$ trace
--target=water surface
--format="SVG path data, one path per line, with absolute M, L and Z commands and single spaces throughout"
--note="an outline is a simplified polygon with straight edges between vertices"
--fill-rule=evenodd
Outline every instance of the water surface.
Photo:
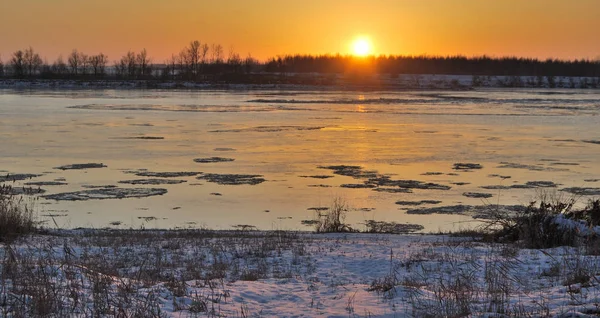
M 343 197 L 352 208 L 345 220 L 357 227 L 367 219 L 423 224 L 426 230 L 450 229 L 468 226 L 471 216 L 439 214 L 406 214 L 407 209 L 455 205 L 526 204 L 543 190 L 573 187 L 600 188 L 600 130 L 597 126 L 600 109 L 600 92 L 587 90 L 496 90 L 463 92 L 425 91 L 402 92 L 258 91 L 62 90 L 0 90 L 0 173 L 34 173 L 42 176 L 13 183 L 17 187 L 26 182 L 59 181 L 68 185 L 42 185 L 46 195 L 86 190 L 91 186 L 117 186 L 121 188 L 159 188 L 168 190 L 165 195 L 109 200 L 59 201 L 40 198 L 36 201 L 40 217 L 62 227 L 102 227 L 120 223 L 119 227 L 196 227 L 227 228 L 239 224 L 249 224 L 264 229 L 311 229 L 300 222 L 314 217 L 316 207 L 327 207 L 335 197 Z M 387 186 L 359 187 L 355 185 L 375 184 L 364 177 L 335 174 L 336 170 L 322 168 L 340 165 L 358 166 L 380 179 L 411 180 L 443 186 L 450 189 L 414 188 L 408 194 L 379 191 Z M 197 172 L 202 174 L 168 178 L 185 182 L 170 184 L 130 184 L 132 180 L 161 178 L 138 176 L 131 172 Z M 209 178 L 201 178 L 209 174 L 250 174 L 266 181 L 252 184 L 220 184 Z M 80 163 L 103 163 L 105 168 L 62 170 L 55 167 Z M 454 163 L 472 163 L 482 165 L 481 169 L 454 170 Z M 438 204 L 400 205 L 396 201 L 422 201 L 442 201 Z M 542 187 L 532 181 L 553 181 L 557 187 Z M 482 198 L 464 193 L 488 193 L 492 198 Z M 583 203 L 594 196 L 583 196 L 578 200 Z M 230 160 L 204 160 L 215 157 Z

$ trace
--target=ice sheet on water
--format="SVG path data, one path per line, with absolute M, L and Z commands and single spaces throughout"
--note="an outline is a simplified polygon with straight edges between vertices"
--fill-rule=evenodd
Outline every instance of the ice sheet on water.
M 167 189 L 155 188 L 120 188 L 113 187 L 109 188 L 102 188 L 61 193 L 46 195 L 42 197 L 49 200 L 64 201 L 79 201 L 94 200 L 115 199 L 138 198 L 161 195 L 167 193 Z
M 68 108 L 78 109 L 95 110 L 133 111 L 170 111 L 175 112 L 179 111 L 188 112 L 263 112 L 274 111 L 276 108 L 265 106 L 254 106 L 245 104 L 241 105 L 213 105 L 191 104 L 183 104 L 179 105 L 175 104 L 88 104 L 84 105 L 69 106 Z

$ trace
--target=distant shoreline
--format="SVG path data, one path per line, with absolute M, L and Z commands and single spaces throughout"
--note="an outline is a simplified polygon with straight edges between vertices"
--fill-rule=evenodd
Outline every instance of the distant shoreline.
M 251 79 L 244 82 L 205 82 L 150 80 L 119 80 L 115 79 L 103 80 L 73 79 L 0 79 L 0 89 L 144 89 L 207 90 L 353 90 L 376 91 L 409 90 L 470 90 L 480 88 L 576 89 L 600 89 L 600 77 L 568 77 L 562 76 L 550 77 L 528 76 L 499 76 L 404 74 L 393 77 L 383 75 L 367 77 L 359 79 L 346 77 L 342 75 L 331 75 L 325 81 L 323 75 L 305 74 L 288 74 L 274 82 L 255 81 Z

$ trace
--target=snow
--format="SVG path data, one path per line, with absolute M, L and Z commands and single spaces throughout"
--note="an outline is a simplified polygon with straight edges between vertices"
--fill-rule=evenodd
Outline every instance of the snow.
M 76 316 L 87 316 L 98 303 L 97 277 L 109 279 L 104 289 L 107 299 L 112 299 L 106 306 L 115 310 L 133 310 L 135 301 L 119 309 L 117 304 L 124 286 L 130 286 L 130 298 L 146 304 L 144 310 L 160 313 L 168 317 L 182 317 L 212 315 L 227 317 L 353 317 L 410 317 L 470 314 L 483 317 L 518 316 L 584 317 L 600 313 L 600 256 L 586 255 L 580 248 L 564 247 L 542 250 L 518 249 L 514 246 L 475 242 L 471 239 L 434 235 L 324 234 L 293 233 L 292 239 L 254 231 L 225 232 L 200 239 L 188 234 L 150 231 L 131 233 L 86 229 L 58 231 L 28 238 L 12 245 L 18 260 L 44 260 L 36 263 L 52 267 L 55 285 L 65 287 L 77 283 L 80 303 L 66 293 L 62 300 L 67 308 L 79 308 L 69 314 Z M 225 277 L 182 280 L 195 270 L 214 268 L 215 264 L 228 264 Z M 8 266 L 8 248 L 4 245 L 1 249 L 4 269 Z M 267 252 L 259 246 L 272 243 L 283 243 Z M 157 269 L 159 279 L 143 278 Z M 101 267 L 103 261 L 118 268 Z M 5 286 L 18 285 L 9 279 Z M 242 273 L 259 273 L 255 277 Z
M 553 221 L 562 229 L 567 230 L 575 230 L 577 234 L 584 237 L 589 236 L 595 235 L 596 236 L 600 235 L 600 226 L 596 226 L 592 227 L 588 226 L 584 220 L 575 220 L 567 218 L 564 214 L 559 214 L 555 216 Z

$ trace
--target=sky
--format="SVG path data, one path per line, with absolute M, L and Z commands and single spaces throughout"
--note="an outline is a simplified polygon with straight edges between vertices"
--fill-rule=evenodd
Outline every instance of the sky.
M 244 57 L 250 54 L 254 57 L 263 60 L 276 55 L 295 54 L 352 54 L 352 42 L 359 37 L 369 38 L 372 54 L 431 55 L 478 55 L 573 59 L 587 58 L 594 59 L 600 58 L 600 18 L 600 0 L 347 0 L 83 0 L 2 0 L 0 6 L 0 56 L 5 63 L 14 51 L 31 46 L 50 62 L 61 54 L 65 57 L 74 49 L 90 54 L 105 53 L 111 61 L 116 60 L 129 50 L 137 51 L 146 48 L 154 62 L 163 62 L 194 39 L 207 44 L 217 43 L 222 45 L 226 55 L 232 50 Z

